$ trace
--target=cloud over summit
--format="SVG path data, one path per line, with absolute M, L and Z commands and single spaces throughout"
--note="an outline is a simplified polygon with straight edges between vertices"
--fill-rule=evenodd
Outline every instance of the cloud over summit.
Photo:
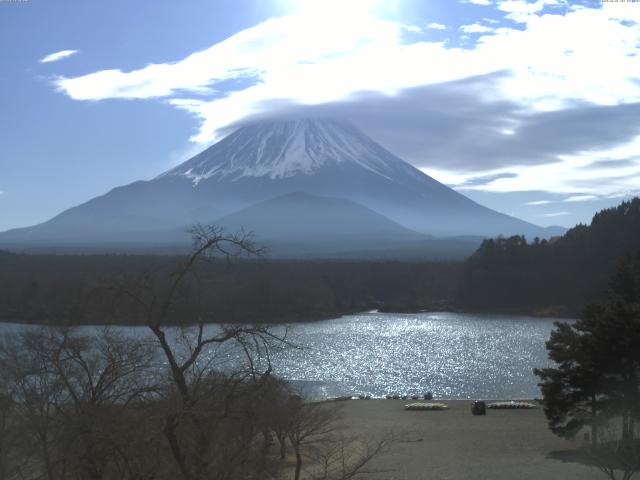
M 640 74 L 637 63 L 640 53 L 639 9 L 605 5 L 595 8 L 571 6 L 560 0 L 506 0 L 493 2 L 472 0 L 473 8 L 495 14 L 502 20 L 488 27 L 483 19 L 443 30 L 444 24 L 429 21 L 424 32 L 413 31 L 409 41 L 406 24 L 369 15 L 309 15 L 302 13 L 273 18 L 235 34 L 225 40 L 179 60 L 149 65 L 129 71 L 110 69 L 56 80 L 56 87 L 74 100 L 158 99 L 195 116 L 200 126 L 191 140 L 204 146 L 218 139 L 231 128 L 248 121 L 286 115 L 337 116 L 350 118 L 377 140 L 402 157 L 450 183 L 500 191 L 553 188 L 557 191 L 576 192 L 593 178 L 612 178 L 603 194 L 628 189 L 631 182 L 640 183 Z M 625 162 L 625 181 L 619 181 L 608 169 L 605 160 Z M 214 94 L 225 81 L 250 80 L 245 87 Z M 464 48 L 458 43 L 460 33 L 474 33 L 471 45 Z M 472 179 L 483 176 L 491 180 L 481 185 Z M 447 35 L 446 41 L 428 36 L 433 34 Z

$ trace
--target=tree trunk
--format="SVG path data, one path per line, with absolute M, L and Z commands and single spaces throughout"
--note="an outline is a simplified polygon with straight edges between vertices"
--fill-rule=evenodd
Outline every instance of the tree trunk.
M 598 444 L 597 439 L 597 415 L 596 396 L 594 392 L 591 401 L 591 417 L 592 415 L 591 424 L 591 442 L 592 448 L 596 449 Z
M 55 478 L 52 465 L 48 444 L 48 440 L 46 434 L 40 436 L 40 440 L 45 467 L 47 472 L 47 479 L 52 480 Z
M 174 415 L 167 415 L 165 418 L 165 425 L 163 429 L 163 432 L 169 444 L 172 455 L 181 473 L 184 480 L 191 480 L 191 475 L 180 447 L 175 431 L 177 427 L 177 423 Z
M 261 432 L 263 437 L 264 443 L 264 449 L 267 450 L 274 443 L 273 440 L 271 432 L 267 430 L 263 429 Z
M 279 450 L 280 454 L 280 460 L 284 460 L 286 456 L 286 436 L 278 434 L 276 434 L 276 436 L 278 440 L 280 448 Z
M 629 415 L 627 411 L 623 411 L 621 420 L 622 422 L 622 439 L 623 443 L 625 443 L 629 441 Z
M 167 360 L 169 364 L 173 379 L 185 404 L 189 402 L 190 398 L 188 386 L 183 371 L 178 364 L 164 333 L 160 327 L 153 325 L 147 325 L 151 330 L 158 340 Z
M 302 465 L 302 458 L 299 445 L 294 444 L 294 448 L 296 457 L 296 466 L 294 480 L 299 480 L 300 478 L 301 469 Z

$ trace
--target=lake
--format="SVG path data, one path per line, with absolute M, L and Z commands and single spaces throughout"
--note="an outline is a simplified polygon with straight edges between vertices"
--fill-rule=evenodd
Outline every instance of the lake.
M 340 392 L 381 396 L 391 393 L 408 394 L 432 391 L 438 398 L 461 399 L 531 398 L 541 396 L 532 369 L 549 365 L 545 345 L 555 320 L 519 316 L 487 315 L 448 313 L 397 314 L 385 313 L 365 313 L 332 320 L 302 324 L 293 328 L 292 339 L 307 348 L 301 351 L 289 350 L 279 353 L 274 362 L 276 371 L 288 379 L 321 382 L 332 396 Z
M 301 349 L 287 348 L 275 350 L 272 360 L 274 373 L 291 381 L 315 399 L 330 396 L 363 394 L 378 397 L 390 394 L 421 394 L 430 390 L 436 398 L 455 399 L 511 399 L 540 397 L 539 389 L 532 368 L 550 365 L 544 345 L 556 320 L 521 316 L 442 313 L 401 314 L 369 312 L 323 321 L 299 323 L 291 326 L 288 338 Z M 146 328 L 120 327 L 129 334 L 147 336 Z M 217 352 L 219 357 L 232 359 L 236 354 L 229 350 Z M 3 324 L 1 332 L 24 328 L 13 324 Z M 97 327 L 82 327 L 87 331 Z

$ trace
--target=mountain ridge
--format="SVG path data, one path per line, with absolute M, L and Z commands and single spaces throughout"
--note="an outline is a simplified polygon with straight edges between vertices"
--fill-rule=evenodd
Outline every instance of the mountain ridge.
M 532 237 L 550 235 L 545 229 L 484 207 L 444 185 L 397 157 L 346 122 L 326 119 L 299 119 L 261 123 L 242 127 L 190 159 L 148 181 L 140 181 L 119 187 L 70 209 L 39 225 L 0 233 L 0 243 L 62 243 L 142 241 L 153 235 L 156 242 L 162 234 L 198 222 L 210 223 L 261 202 L 294 192 L 352 201 L 408 229 L 423 234 L 445 237 L 456 236 L 488 236 L 522 234 Z

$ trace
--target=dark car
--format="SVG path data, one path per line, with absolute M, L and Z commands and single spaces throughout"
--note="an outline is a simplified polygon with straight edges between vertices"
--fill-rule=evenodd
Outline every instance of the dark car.
M 484 401 L 474 401 L 472 405 L 471 411 L 473 415 L 486 415 L 486 405 Z

